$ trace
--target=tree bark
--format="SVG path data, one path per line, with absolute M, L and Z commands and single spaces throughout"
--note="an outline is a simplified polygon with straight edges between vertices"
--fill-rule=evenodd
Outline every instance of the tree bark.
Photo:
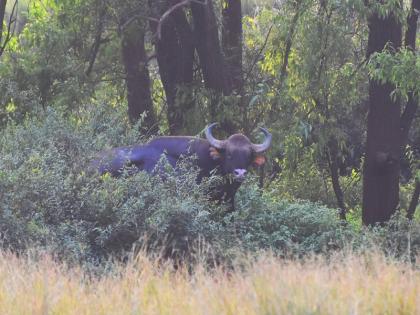
M 242 23 L 242 19 L 241 0 L 226 0 L 223 4 L 222 16 L 223 20 L 222 37 L 223 50 L 228 71 L 231 81 L 232 89 L 238 92 L 238 94 L 242 91 L 243 83 L 242 53 L 242 40 L 243 36 Z
M 205 87 L 213 90 L 218 93 L 226 95 L 230 95 L 232 91 L 232 87 L 225 64 L 218 35 L 218 28 L 212 0 L 197 0 L 191 3 L 191 9 L 194 27 L 193 32 L 195 44 L 197 51 L 204 80 Z
M 88 67 L 85 72 L 85 76 L 90 76 L 100 48 L 100 46 L 103 42 L 102 36 L 104 31 L 104 27 L 106 14 L 106 6 L 102 4 L 100 8 L 98 8 L 99 11 L 98 18 L 94 40 L 89 54 L 88 63 Z
M 286 76 L 289 59 L 290 54 L 294 35 L 295 31 L 301 12 L 301 7 L 302 1 L 299 1 L 296 5 L 296 10 L 292 20 L 285 44 L 285 49 L 283 57 L 283 60 L 280 72 L 280 83 L 283 84 L 283 82 Z
M 363 224 L 368 225 L 386 222 L 396 210 L 399 203 L 399 186 L 401 141 L 400 122 L 401 107 L 398 101 L 392 101 L 390 94 L 396 88 L 388 83 L 384 84 L 371 80 L 369 84 L 369 107 L 367 133 L 366 155 L 363 173 L 363 208 L 362 212 Z M 368 20 L 369 34 L 367 52 L 367 58 L 375 52 L 381 52 L 388 42 L 397 50 L 401 45 L 402 35 L 401 26 L 396 16 L 392 13 L 383 19 L 377 13 L 373 13 Z
M 132 21 L 122 32 L 122 57 L 126 75 L 127 96 L 128 106 L 128 115 L 131 123 L 136 123 L 145 112 L 146 116 L 142 127 L 149 129 L 155 126 L 156 122 L 153 110 L 150 88 L 150 83 L 149 72 L 147 68 L 147 58 L 144 43 L 144 27 L 140 21 Z
M 407 210 L 407 215 L 408 219 L 412 220 L 414 216 L 415 212 L 416 209 L 419 202 L 420 192 L 420 182 L 418 181 L 417 180 L 415 187 L 415 191 L 414 189 L 413 195 L 411 199 L 410 204 Z
M 408 142 L 408 136 L 411 125 L 416 113 L 418 106 L 418 102 L 416 98 L 413 93 L 409 93 L 408 100 L 403 113 L 401 117 L 401 126 L 402 150 L 404 150 Z M 420 0 L 412 0 L 411 10 L 410 14 L 407 19 L 407 29 L 405 35 L 405 39 L 404 43 L 406 47 L 410 49 L 414 52 L 416 51 L 416 41 L 417 25 L 418 15 L 420 11 Z
M 5 0 L 0 0 L 0 57 L 4 52 L 6 48 L 8 43 L 11 39 L 13 35 L 15 27 L 16 27 L 17 15 L 17 10 L 18 0 L 15 0 L 7 22 L 7 28 L 5 36 L 3 38 L 3 24 L 5 16 L 6 11 L 6 7 L 7 1 Z
M 333 188 L 336 197 L 338 209 L 340 210 L 339 215 L 341 220 L 346 220 L 346 215 L 347 211 L 344 200 L 344 194 L 341 187 L 339 180 L 340 175 L 339 174 L 338 148 L 337 139 L 333 138 L 328 142 L 328 161 L 330 172 Z
M 408 138 L 409 132 L 411 125 L 419 106 L 416 98 L 413 93 L 409 93 L 408 100 L 405 109 L 401 118 L 401 130 L 402 144 L 401 148 L 403 153 L 403 151 L 408 142 Z M 414 52 L 416 51 L 416 41 L 417 27 L 418 17 L 420 10 L 420 0 L 412 0 L 411 11 L 408 17 L 407 22 L 407 30 L 405 34 L 405 46 L 410 49 Z M 411 201 L 407 210 L 407 216 L 410 220 L 413 219 L 415 211 L 419 201 L 420 189 L 420 182 L 416 180 L 415 189 Z
M 193 40 L 192 31 L 185 14 L 182 8 L 178 8 L 167 17 L 161 26 L 161 37 L 156 39 L 155 46 L 160 75 L 166 96 L 167 104 L 167 117 L 169 125 L 169 130 L 172 135 L 179 134 L 185 126 L 185 112 L 192 106 L 193 101 L 188 98 L 188 94 L 182 95 L 182 102 L 177 102 L 177 93 L 180 88 L 187 87 L 192 83 L 193 77 L 194 45 Z M 159 8 L 153 7 L 156 3 L 151 2 L 149 4 L 159 13 L 155 15 L 161 15 L 179 1 L 167 0 L 163 8 Z M 155 20 L 149 23 L 153 32 L 156 33 L 158 24 Z
M 415 44 L 416 46 L 416 41 L 417 23 L 418 17 L 420 10 L 420 0 L 412 0 L 411 8 L 410 13 L 407 19 L 407 30 L 405 34 L 405 42 L 404 42 L 406 47 L 410 47 L 413 51 L 416 49 Z
M 5 15 L 6 6 L 7 2 L 7 0 L 0 0 L 0 46 L 1 46 L 3 30 L 3 23 Z

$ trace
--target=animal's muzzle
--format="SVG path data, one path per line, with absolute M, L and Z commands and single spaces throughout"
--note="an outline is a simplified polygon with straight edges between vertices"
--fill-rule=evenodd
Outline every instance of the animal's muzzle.
M 240 181 L 246 180 L 245 179 L 247 171 L 246 169 L 235 169 L 233 172 L 233 176 L 235 180 Z

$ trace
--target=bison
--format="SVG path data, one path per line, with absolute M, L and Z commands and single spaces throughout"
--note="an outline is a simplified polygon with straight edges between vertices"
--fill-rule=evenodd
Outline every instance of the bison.
M 131 166 L 130 170 L 152 173 L 163 154 L 174 169 L 180 157 L 196 156 L 195 162 L 199 169 L 197 181 L 201 181 L 203 177 L 208 177 L 213 173 L 230 178 L 212 192 L 214 198 L 220 201 L 230 202 L 230 211 L 234 211 L 234 195 L 245 178 L 250 166 L 259 166 L 265 164 L 264 152 L 269 149 L 272 140 L 272 136 L 267 129 L 260 127 L 265 139 L 262 144 L 254 144 L 244 135 L 239 133 L 232 135 L 225 140 L 219 140 L 213 137 L 212 128 L 218 123 L 212 123 L 205 130 L 206 139 L 189 136 L 168 136 L 158 137 L 143 145 L 138 145 L 115 148 L 99 154 L 99 158 L 92 162 L 92 166 L 101 174 L 108 173 L 112 176 L 117 177 L 121 175 L 125 166 Z

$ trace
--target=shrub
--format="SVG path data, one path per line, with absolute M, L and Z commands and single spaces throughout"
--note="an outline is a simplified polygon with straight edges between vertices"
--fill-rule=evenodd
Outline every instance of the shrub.
M 21 125 L 9 125 L 2 134 L 0 142 L 1 146 L 0 169 L 1 178 L 0 187 L 0 217 L 3 246 L 14 249 L 21 249 L 27 246 L 49 246 L 55 253 L 75 259 L 95 259 L 118 253 L 126 252 L 146 234 L 149 239 L 148 246 L 152 247 L 158 244 L 171 244 L 167 251 L 186 252 L 188 245 L 200 236 L 210 240 L 220 224 L 210 220 L 210 214 L 215 206 L 209 201 L 204 192 L 212 185 L 212 181 L 206 181 L 199 185 L 195 183 L 196 170 L 187 169 L 189 164 L 179 166 L 181 171 L 176 174 L 168 168 L 164 177 L 158 176 L 152 177 L 142 172 L 132 176 L 126 176 L 116 179 L 107 175 L 101 176 L 87 172 L 89 162 L 98 150 L 106 144 L 113 146 L 126 142 L 135 133 L 127 126 L 116 130 L 104 124 L 103 115 L 92 114 L 91 119 L 85 126 L 76 125 L 55 111 L 50 111 L 44 119 L 32 119 Z
M 252 250 L 268 248 L 279 252 L 301 255 L 311 253 L 320 253 L 335 248 L 342 248 L 345 240 L 345 235 L 348 230 L 342 224 L 338 218 L 337 211 L 326 207 L 320 204 L 306 201 L 290 202 L 278 199 L 268 193 L 264 193 L 258 190 L 255 184 L 240 191 L 239 198 L 240 210 L 235 213 L 235 222 L 238 227 L 240 235 L 247 249 Z
M 195 179 L 198 172 L 188 160 L 182 161 L 175 172 L 162 158 L 157 170 L 165 170 L 155 177 L 143 172 L 128 177 L 129 170 L 119 178 L 112 178 L 108 175 L 101 176 L 87 171 L 89 163 L 99 150 L 119 145 L 136 143 L 140 137 L 136 127 L 130 127 L 119 112 L 113 113 L 103 106 L 101 111 L 94 107 L 83 115 L 83 120 L 65 116 L 49 109 L 45 115 L 29 119 L 21 124 L 9 124 L 2 132 L 0 138 L 0 240 L 2 247 L 20 251 L 28 247 L 45 247 L 64 259 L 71 261 L 99 261 L 111 256 L 124 257 L 136 246 L 171 257 L 193 257 L 198 245 L 206 244 L 210 247 L 209 258 L 230 259 L 239 251 L 257 252 L 262 249 L 270 249 L 279 254 L 301 256 L 313 253 L 325 253 L 349 246 L 363 250 L 379 244 L 389 253 L 414 255 L 420 250 L 420 230 L 417 223 L 411 223 L 400 216 L 395 218 L 387 226 L 358 231 L 350 225 L 345 226 L 338 220 L 337 211 L 320 204 L 303 201 L 291 202 L 280 199 L 274 191 L 263 191 L 258 188 L 256 179 L 251 178 L 242 185 L 236 197 L 236 212 L 226 215 L 226 206 L 214 203 L 207 194 L 221 179 L 213 176 L 198 184 Z

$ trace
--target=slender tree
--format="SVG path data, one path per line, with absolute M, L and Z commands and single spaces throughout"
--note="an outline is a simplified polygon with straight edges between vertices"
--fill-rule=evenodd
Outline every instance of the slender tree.
M 200 62 L 201 69 L 203 74 L 204 82 L 206 87 L 220 93 L 228 95 L 232 92 L 232 86 L 229 77 L 229 73 L 227 70 L 220 43 L 218 33 L 218 27 L 213 5 L 213 1 L 197 0 L 191 3 L 191 9 L 194 27 L 193 31 L 195 43 Z
M 180 95 L 179 91 L 185 91 L 191 85 L 193 78 L 194 45 L 193 41 L 192 30 L 182 7 L 175 8 L 178 1 L 174 0 L 167 0 L 163 2 L 148 1 L 156 19 L 150 21 L 150 25 L 154 34 L 155 48 L 157 60 L 159 68 L 159 72 L 166 95 L 167 107 L 167 115 L 169 126 L 169 130 L 171 134 L 179 134 L 185 126 L 185 113 L 192 105 L 192 100 L 188 98 L 188 93 L 182 93 L 181 100 L 177 101 L 177 95 Z M 164 21 L 159 19 L 166 14 Z
M 99 52 L 100 46 L 105 42 L 103 38 L 103 34 L 105 30 L 105 23 L 107 11 L 107 5 L 101 1 L 96 4 L 97 15 L 95 29 L 94 39 L 90 50 L 88 56 L 88 66 L 85 72 L 85 76 L 90 76 L 92 72 L 93 68 Z
M 407 216 L 410 220 L 413 219 L 415 212 L 416 209 L 419 202 L 420 194 L 420 181 L 417 181 L 415 187 L 410 203 L 407 212 Z
M 228 115 L 220 115 L 222 111 L 221 106 L 221 96 L 227 96 L 232 94 L 234 86 L 231 76 L 232 72 L 242 76 L 242 70 L 238 71 L 241 61 L 239 61 L 238 48 L 229 49 L 228 55 L 232 53 L 237 56 L 230 60 L 230 64 L 226 62 L 219 36 L 219 29 L 212 0 L 196 0 L 191 3 L 191 9 L 193 24 L 193 30 L 194 40 L 205 87 L 212 91 L 211 95 L 209 111 L 210 120 L 214 121 L 216 120 L 221 123 L 222 129 L 231 134 L 237 130 L 234 120 Z M 237 46 L 238 42 L 238 38 L 237 31 L 225 29 L 222 33 L 225 33 L 224 37 L 227 42 L 227 33 L 232 38 L 231 45 Z M 239 118 L 239 111 L 235 105 L 228 110 Z M 235 26 L 236 28 L 238 22 L 236 17 L 236 21 L 228 23 L 225 20 L 225 28 Z M 238 87 L 242 84 L 239 75 L 236 82 Z M 236 9 L 229 11 L 237 14 L 238 8 L 236 5 Z
M 238 92 L 242 91 L 243 83 L 242 51 L 243 30 L 242 29 L 242 17 L 241 0 L 226 0 L 222 2 L 223 9 L 222 10 L 222 20 L 223 24 L 222 29 L 222 41 L 224 54 L 231 82 L 232 89 Z
M 18 0 L 15 0 L 6 25 L 7 25 L 6 30 L 3 29 L 4 22 L 6 15 L 6 10 L 7 0 L 0 0 L 0 56 L 4 53 L 5 49 L 13 34 L 16 26 L 17 18 L 17 10 Z
M 3 28 L 3 23 L 5 15 L 7 0 L 0 0 L 0 44 L 2 40 Z
M 156 120 L 154 114 L 150 90 L 150 81 L 149 72 L 147 66 L 147 56 L 145 50 L 145 27 L 143 22 L 138 19 L 134 19 L 128 23 L 122 23 L 123 27 L 121 31 L 122 39 L 121 38 L 122 54 L 122 58 L 126 75 L 125 79 L 127 88 L 128 114 L 130 120 L 133 124 L 144 114 L 146 115 L 144 122 L 144 127 L 151 128 L 155 126 Z
M 333 132 L 335 126 L 334 117 L 334 112 L 331 107 L 331 93 L 330 89 L 326 83 L 331 79 L 328 76 L 328 66 L 334 62 L 333 57 L 328 52 L 331 43 L 334 39 L 331 29 L 331 25 L 333 22 L 334 10 L 327 1 L 321 1 L 318 9 L 316 23 L 317 24 L 316 33 L 319 43 L 319 54 L 317 57 L 319 61 L 316 65 L 316 71 L 314 74 L 317 84 L 311 88 L 312 97 L 318 112 L 325 120 L 323 124 L 327 129 L 332 130 L 323 136 L 327 139 L 325 146 L 322 151 L 322 159 L 326 160 L 333 189 L 337 202 L 340 219 L 346 220 L 346 208 L 343 191 L 340 184 L 340 176 L 339 169 L 340 159 L 339 140 Z M 295 13 L 292 20 L 290 29 L 286 40 L 284 56 L 280 76 L 281 83 L 283 83 L 287 71 L 288 57 L 290 53 L 291 45 L 290 41 L 299 18 L 299 15 L 303 13 L 303 2 L 299 2 L 294 4 Z
M 401 118 L 401 124 L 402 150 L 404 150 L 406 145 L 408 141 L 408 136 L 411 125 L 419 106 L 418 100 L 412 92 L 408 96 L 408 100 L 404 111 Z M 404 42 L 405 46 L 412 50 L 414 53 L 416 50 L 416 36 L 417 32 L 418 16 L 420 13 L 420 0 L 412 0 L 411 8 L 410 13 L 407 20 L 407 30 L 405 34 L 405 40 Z M 419 201 L 420 193 L 420 181 L 416 179 L 415 187 L 409 206 L 407 210 L 407 215 L 409 219 L 412 219 Z
M 298 0 L 300 1 L 295 2 L 294 9 L 294 13 L 289 29 L 285 43 L 285 45 L 282 64 L 280 72 L 280 83 L 283 84 L 287 74 L 287 69 L 292 46 L 293 40 L 298 22 L 299 19 L 304 10 L 302 8 L 303 4 L 303 0 Z
M 391 93 L 395 88 L 392 84 L 369 80 L 369 109 L 367 127 L 367 135 L 366 154 L 363 175 L 363 209 L 362 213 L 363 223 L 369 225 L 388 221 L 399 205 L 399 186 L 401 139 L 401 106 L 399 102 L 391 97 Z M 368 19 L 369 37 L 368 35 L 367 57 L 370 57 L 373 53 L 382 51 L 389 44 L 393 49 L 397 49 L 401 46 L 402 36 L 402 30 L 400 22 L 395 12 L 391 12 L 385 17 L 380 15 L 375 9 Z M 376 1 L 379 6 L 380 1 Z
M 338 154 L 339 150 L 337 140 L 335 137 L 331 136 L 328 144 L 327 155 L 327 160 L 331 178 L 333 189 L 336 197 L 337 203 L 339 210 L 339 215 L 341 220 L 346 220 L 346 213 L 347 211 L 344 198 L 344 193 L 341 187 L 339 179 L 340 178 L 339 169 L 339 158 Z
M 416 112 L 418 108 L 418 100 L 412 92 L 408 96 L 408 100 L 405 108 L 401 118 L 401 137 L 402 149 L 404 150 L 408 140 L 408 134 L 413 120 L 415 116 Z M 414 52 L 416 51 L 416 43 L 417 25 L 418 17 L 420 10 L 420 0 L 412 0 L 411 10 L 407 20 L 407 29 L 405 34 L 405 38 L 404 42 L 405 46 Z

